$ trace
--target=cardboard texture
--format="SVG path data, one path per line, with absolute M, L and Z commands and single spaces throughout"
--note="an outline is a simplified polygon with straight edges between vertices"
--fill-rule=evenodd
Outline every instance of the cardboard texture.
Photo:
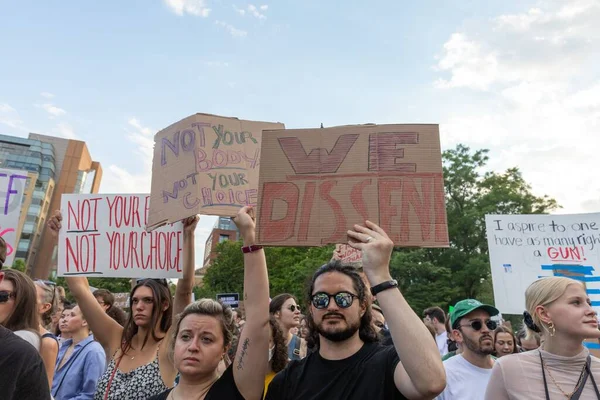
M 150 207 L 147 230 L 151 230 L 170 222 L 179 221 L 195 214 L 203 214 L 223 216 L 234 216 L 240 207 L 257 204 L 258 177 L 262 131 L 266 129 L 285 129 L 284 125 L 280 123 L 249 121 L 207 114 L 194 114 L 162 130 L 155 135 Z
M 6 259 L 3 266 L 11 266 L 14 260 L 19 240 L 17 233 L 19 222 L 23 197 L 26 187 L 26 181 L 28 177 L 27 171 L 15 170 L 0 168 L 0 205 L 3 209 L 0 213 L 0 234 L 6 242 Z
M 146 232 L 145 228 L 150 199 L 149 195 L 128 194 L 112 195 L 88 194 L 79 195 L 71 194 L 63 194 L 61 198 L 62 228 L 59 233 L 58 244 L 58 276 L 80 275 L 102 277 L 145 278 L 178 278 L 182 277 L 183 253 L 183 223 L 179 222 L 165 226 L 152 232 Z
M 336 244 L 336 247 L 333 253 L 332 260 L 340 260 L 345 264 L 352 265 L 356 267 L 362 267 L 362 251 L 354 248 L 346 244 Z
M 263 131 L 261 168 L 259 181 L 258 230 L 258 242 L 263 245 L 286 246 L 315 246 L 347 242 L 347 230 L 369 219 L 384 229 L 397 246 L 434 247 L 445 247 L 449 245 L 447 229 L 440 143 L 438 125 L 359 125 L 319 129 Z

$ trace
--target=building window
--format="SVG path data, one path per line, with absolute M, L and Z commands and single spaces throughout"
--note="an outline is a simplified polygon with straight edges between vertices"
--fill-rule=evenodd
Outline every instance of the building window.
M 219 243 L 221 243 L 225 241 L 228 241 L 230 239 L 230 235 L 220 234 L 219 239 Z

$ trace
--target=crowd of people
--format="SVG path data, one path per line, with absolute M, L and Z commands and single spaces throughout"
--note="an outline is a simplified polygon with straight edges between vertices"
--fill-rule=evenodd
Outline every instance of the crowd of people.
M 470 298 L 459 301 L 449 313 L 438 307 L 429 307 L 418 316 L 410 307 L 388 269 L 394 244 L 380 227 L 368 221 L 348 231 L 349 245 L 363 253 L 361 269 L 334 259 L 316 270 L 305 291 L 306 304 L 301 305 L 293 295 L 285 293 L 270 297 L 266 258 L 262 246 L 257 246 L 254 210 L 245 206 L 234 219 L 243 241 L 244 273 L 243 312 L 208 298 L 192 302 L 195 263 L 194 244 L 198 216 L 184 220 L 183 273 L 173 296 L 165 279 L 140 279 L 130 293 L 129 313 L 116 307 L 114 296 L 104 289 L 92 291 L 85 277 L 66 277 L 68 289 L 75 302 L 66 301 L 66 292 L 52 281 L 32 280 L 27 275 L 12 269 L 0 270 L 0 399 L 110 400 L 247 399 L 289 400 L 346 399 L 438 399 L 442 400 L 501 399 L 599 399 L 600 360 L 592 355 L 583 341 L 600 339 L 598 320 L 582 282 L 564 277 L 542 278 L 531 284 L 524 295 L 526 306 L 522 325 L 516 332 L 495 307 Z M 57 239 L 61 226 L 62 216 L 57 211 L 47 224 Z M 6 257 L 6 244 L 0 236 L 0 267 Z

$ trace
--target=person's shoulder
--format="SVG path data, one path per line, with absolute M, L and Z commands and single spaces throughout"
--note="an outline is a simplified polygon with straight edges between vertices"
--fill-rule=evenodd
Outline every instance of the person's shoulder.
M 504 369 L 511 369 L 520 364 L 525 363 L 531 363 L 529 362 L 539 363 L 539 353 L 536 351 L 529 351 L 527 352 L 510 354 L 496 359 L 494 364 L 497 364 Z
M 457 365 L 462 363 L 463 357 L 459 354 L 455 354 L 454 356 L 450 357 L 445 360 L 443 360 L 443 364 L 445 368 L 446 367 Z
M 88 346 L 87 345 L 88 352 L 100 353 L 103 357 L 105 356 L 105 352 L 104 349 L 100 343 L 96 341 L 92 338 L 92 339 Z

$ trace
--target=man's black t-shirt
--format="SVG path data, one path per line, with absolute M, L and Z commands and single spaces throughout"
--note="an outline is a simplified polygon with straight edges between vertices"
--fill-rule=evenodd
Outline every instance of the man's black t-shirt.
M 357 353 L 348 358 L 341 360 L 327 360 L 321 357 L 318 351 L 310 354 L 304 359 L 300 361 L 292 361 L 286 369 L 277 374 L 269 386 L 267 395 L 265 400 L 330 400 L 334 399 L 355 400 L 377 400 L 381 399 L 390 400 L 401 400 L 406 398 L 397 389 L 394 382 L 394 371 L 399 362 L 399 358 L 394 347 L 383 346 L 378 343 L 365 343 Z
M 229 366 L 220 378 L 212 385 L 205 397 L 205 400 L 244 400 L 244 398 L 238 390 L 234 379 L 232 366 Z M 147 400 L 166 400 L 173 389 L 170 389 L 166 391 L 151 397 Z
M 20 338 L 4 327 L 0 325 L 0 398 L 4 400 L 46 400 L 51 398 L 46 372 L 41 357 L 35 348 L 30 344 Z

